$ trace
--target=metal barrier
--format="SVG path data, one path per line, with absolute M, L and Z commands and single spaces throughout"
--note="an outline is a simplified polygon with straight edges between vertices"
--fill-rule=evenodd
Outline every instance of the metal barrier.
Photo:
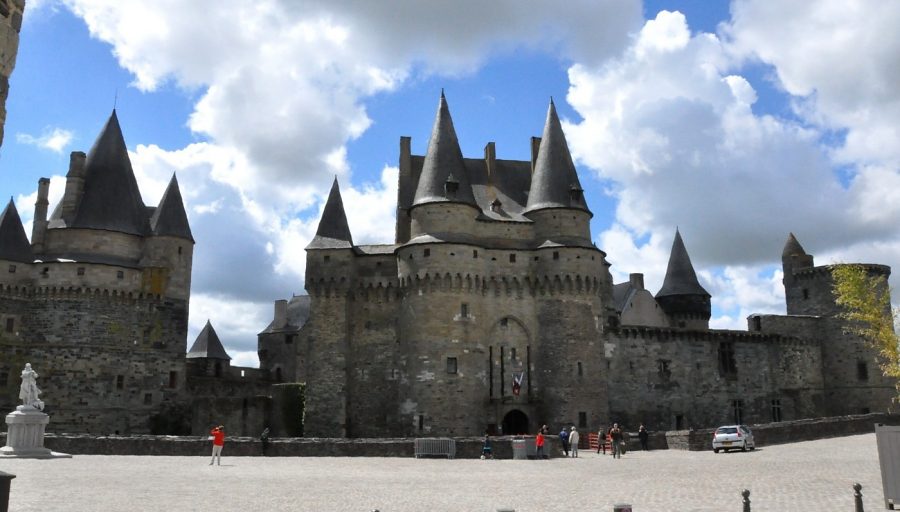
M 418 458 L 422 456 L 445 456 L 449 459 L 454 458 L 456 451 L 455 440 L 447 438 L 415 438 L 414 445 L 415 457 Z
M 900 426 L 889 426 L 882 424 L 875 424 L 876 441 L 879 457 L 885 504 L 885 509 L 894 510 L 900 503 Z
M 16 477 L 14 475 L 0 471 L 0 512 L 8 512 L 8 504 L 10 492 L 10 488 L 11 480 Z

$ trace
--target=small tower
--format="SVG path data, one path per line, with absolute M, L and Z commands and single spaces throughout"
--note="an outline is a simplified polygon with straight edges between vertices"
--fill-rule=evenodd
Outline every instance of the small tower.
M 660 306 L 669 318 L 671 327 L 694 329 L 708 329 L 711 312 L 710 294 L 700 285 L 689 256 L 679 231 L 677 228 L 663 285 L 655 297 Z
M 34 262 L 34 257 L 31 246 L 26 235 L 22 222 L 12 197 L 3 211 L 0 215 L 0 260 L 4 260 L 13 262 L 30 263 Z
M 176 177 L 174 173 L 160 201 L 150 218 L 150 226 L 151 234 L 146 239 L 142 264 L 145 268 L 143 284 L 144 291 L 185 299 L 189 298 L 191 281 L 192 257 L 194 242 Z
M 189 374 L 193 376 L 203 376 L 222 377 L 227 375 L 231 360 L 220 341 L 209 319 L 186 355 Z
M 800 314 L 810 314 L 814 308 L 808 308 L 811 290 L 807 279 L 798 279 L 798 275 L 806 271 L 814 270 L 814 258 L 812 254 L 807 254 L 793 233 L 790 233 L 782 253 L 783 277 L 787 312 L 789 315 Z M 826 302 L 831 303 L 830 290 L 826 290 Z
M 543 135 L 539 146 L 526 207 L 523 213 L 535 222 L 535 234 L 537 238 L 549 239 L 551 237 L 575 237 L 590 242 L 590 220 L 592 215 L 585 201 L 582 188 L 552 99 L 548 109 Z

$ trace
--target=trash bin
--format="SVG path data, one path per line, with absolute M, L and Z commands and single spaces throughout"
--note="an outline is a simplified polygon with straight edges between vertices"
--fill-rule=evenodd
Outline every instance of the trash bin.
M 900 426 L 889 426 L 881 424 L 875 424 L 876 441 L 883 484 L 883 493 L 885 501 L 885 509 L 894 510 L 900 508 Z
M 518 460 L 527 460 L 527 447 L 526 440 L 522 439 L 513 439 L 512 442 L 513 455 L 513 459 Z

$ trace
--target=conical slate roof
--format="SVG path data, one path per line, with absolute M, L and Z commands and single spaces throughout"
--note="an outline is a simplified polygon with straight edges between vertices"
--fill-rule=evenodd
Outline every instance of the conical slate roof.
M 792 256 L 797 255 L 805 256 L 807 254 L 796 238 L 793 233 L 790 233 L 788 238 L 785 244 L 782 255 L 783 258 Z
M 536 162 L 525 212 L 548 208 L 572 208 L 584 210 L 589 212 L 571 155 L 553 101 L 551 100 Z
M 0 215 L 0 259 L 5 260 L 29 263 L 33 262 L 34 258 L 31 246 L 12 198 L 11 197 L 8 204 Z
M 149 231 L 148 216 L 137 185 L 115 110 L 112 114 L 88 154 L 85 162 L 83 194 L 71 227 L 109 230 L 145 236 Z
M 353 246 L 352 239 L 344 208 L 337 178 L 335 178 L 328 198 L 315 236 L 306 249 L 332 249 L 349 248 Z
M 688 254 L 679 231 L 677 229 L 673 244 L 663 285 L 655 297 L 678 295 L 702 295 L 709 296 L 708 292 L 700 285 Z
M 173 174 L 169 184 L 150 220 L 150 225 L 154 235 L 165 236 L 172 236 L 184 238 L 194 241 L 184 207 L 176 176 Z
M 188 358 L 203 358 L 229 360 L 232 359 L 227 354 L 216 333 L 209 320 L 196 339 L 186 356 Z
M 413 205 L 435 202 L 445 202 L 450 201 L 476 204 L 464 163 L 463 157 L 446 100 L 442 91 L 427 152 L 423 164 L 414 199 Z M 447 183 L 451 184 L 449 192 Z

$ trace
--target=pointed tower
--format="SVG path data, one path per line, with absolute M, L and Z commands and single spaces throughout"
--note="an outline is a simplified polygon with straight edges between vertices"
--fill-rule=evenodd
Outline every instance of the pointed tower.
M 203 375 L 217 377 L 225 376 L 230 365 L 230 358 L 224 348 L 209 319 L 186 355 L 189 374 L 194 375 Z
M 432 132 L 419 180 L 413 204 L 418 205 L 435 202 L 460 202 L 472 205 L 476 204 L 453 123 L 445 96 L 442 91 Z
M 349 248 L 353 246 L 352 239 L 337 179 L 335 176 L 315 237 L 305 249 L 338 249 Z
M 149 221 L 150 235 L 145 238 L 141 265 L 144 269 L 144 278 L 142 282 L 142 291 L 154 294 L 188 299 L 190 295 L 192 260 L 194 241 L 176 177 L 174 173 L 158 205 L 153 211 Z
M 11 197 L 9 202 L 3 211 L 0 215 L 0 260 L 4 260 L 13 262 L 30 263 L 34 262 L 34 257 L 31 246 L 26 235 L 22 222 L 12 198 Z
M 575 237 L 590 240 L 590 229 L 589 222 L 592 214 L 588 208 L 555 106 L 552 99 L 548 109 L 543 135 L 540 141 L 531 181 L 527 204 L 524 213 L 536 223 L 536 235 L 543 238 L 566 237 Z
M 174 172 L 170 182 L 150 220 L 150 226 L 153 234 L 157 236 L 174 236 L 194 242 L 176 176 Z
M 655 297 L 660 306 L 669 318 L 671 327 L 697 329 L 708 329 L 711 312 L 710 294 L 700 285 L 679 231 L 677 228 L 663 285 Z
M 83 194 L 77 207 L 71 227 L 115 231 L 137 235 L 144 235 L 149 232 L 149 228 L 146 208 L 142 200 L 132 168 L 115 109 L 89 152 L 85 161 Z

